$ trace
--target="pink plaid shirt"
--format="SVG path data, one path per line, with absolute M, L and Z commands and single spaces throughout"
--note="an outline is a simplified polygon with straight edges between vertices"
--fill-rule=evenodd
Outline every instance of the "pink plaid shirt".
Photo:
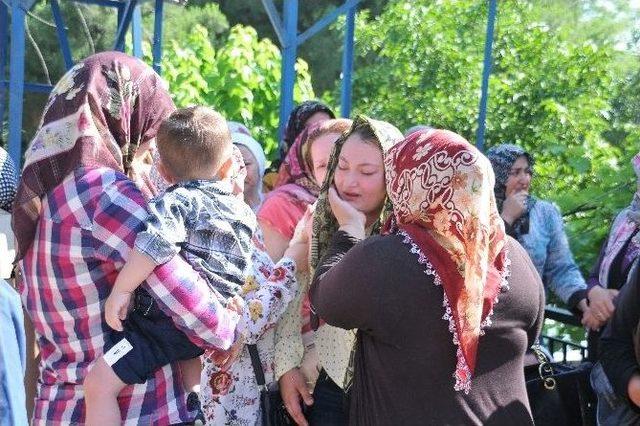
M 34 243 L 20 263 L 23 276 L 21 291 L 23 303 L 32 319 L 41 353 L 40 376 L 33 420 L 34 424 L 83 424 L 85 413 L 82 384 L 91 363 L 102 354 L 105 332 L 109 329 L 102 317 L 102 308 L 118 273 L 128 255 L 146 216 L 146 201 L 135 185 L 122 174 L 106 168 L 83 168 L 70 175 L 43 199 L 43 207 Z M 239 321 L 238 315 L 225 309 L 205 282 L 179 255 L 157 269 L 144 286 L 154 297 L 163 311 L 172 317 L 177 326 L 201 347 L 228 348 L 233 342 Z M 123 422 L 127 424 L 173 424 L 191 420 L 177 366 L 169 365 L 159 370 L 145 384 L 126 387 L 119 398 Z

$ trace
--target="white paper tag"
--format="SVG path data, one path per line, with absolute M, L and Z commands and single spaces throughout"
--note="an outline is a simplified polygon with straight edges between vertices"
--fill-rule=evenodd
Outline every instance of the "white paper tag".
M 133 347 L 126 338 L 124 338 L 103 355 L 103 357 L 107 364 L 111 367 L 119 360 L 129 352 L 133 349 Z

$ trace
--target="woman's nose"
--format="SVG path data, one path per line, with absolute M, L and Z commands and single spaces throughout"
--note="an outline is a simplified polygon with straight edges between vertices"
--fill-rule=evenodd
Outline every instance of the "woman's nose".
M 358 182 L 357 178 L 353 172 L 348 172 L 345 177 L 344 184 L 345 182 L 345 188 L 352 189 L 356 187 L 357 187 Z

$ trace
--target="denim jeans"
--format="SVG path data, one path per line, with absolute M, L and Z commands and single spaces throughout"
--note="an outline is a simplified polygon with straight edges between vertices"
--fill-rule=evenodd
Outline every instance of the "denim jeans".
M 626 398 L 622 398 L 615 394 L 611 384 L 600 363 L 597 363 L 593 368 L 591 374 L 591 385 L 598 397 L 597 414 L 597 421 L 599 426 L 609 426 L 632 425 L 640 424 L 640 416 L 634 409 Z
M 28 425 L 27 420 L 24 383 L 23 382 L 26 354 L 23 314 L 19 296 L 7 282 L 0 278 L 0 426 L 21 425 Z
M 311 407 L 307 416 L 310 426 L 341 426 L 347 424 L 347 407 L 345 407 L 345 392 L 322 370 L 316 383 L 313 394 L 314 403 Z

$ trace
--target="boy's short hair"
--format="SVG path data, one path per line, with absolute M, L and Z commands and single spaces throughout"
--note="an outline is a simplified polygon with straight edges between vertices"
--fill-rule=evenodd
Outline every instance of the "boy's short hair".
M 232 141 L 230 132 L 225 118 L 213 109 L 203 106 L 193 106 L 176 110 L 161 124 L 156 139 L 157 145 L 163 164 L 179 179 L 187 177 L 194 170 L 203 170 L 210 167 L 215 174 L 232 153 Z

